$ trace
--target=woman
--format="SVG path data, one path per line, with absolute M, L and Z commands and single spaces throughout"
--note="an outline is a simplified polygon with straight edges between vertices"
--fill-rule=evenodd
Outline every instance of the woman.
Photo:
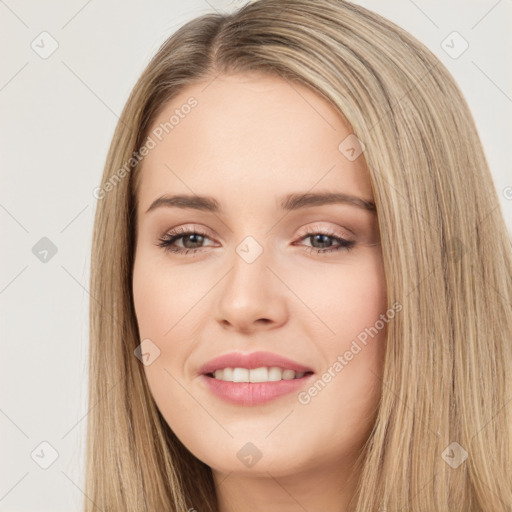
M 116 129 L 99 189 L 92 251 L 90 385 L 86 509 L 203 511 L 320 510 L 506 511 L 512 507 L 511 462 L 511 415 L 512 253 L 498 200 L 471 113 L 450 74 L 427 49 L 399 27 L 365 9 L 340 0 L 259 0 L 228 16 L 208 14 L 186 24 L 164 43 L 136 84 Z

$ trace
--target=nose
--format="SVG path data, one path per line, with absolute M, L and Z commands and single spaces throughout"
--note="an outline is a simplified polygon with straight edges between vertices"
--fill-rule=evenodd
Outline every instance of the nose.
M 217 319 L 223 328 L 240 332 L 247 333 L 277 328 L 285 324 L 288 318 L 287 295 L 287 288 L 276 275 L 276 270 L 269 268 L 269 262 L 264 250 L 254 261 L 247 260 L 236 252 L 233 258 L 232 267 L 225 277 L 222 284 L 218 290 L 219 297 L 217 303 Z

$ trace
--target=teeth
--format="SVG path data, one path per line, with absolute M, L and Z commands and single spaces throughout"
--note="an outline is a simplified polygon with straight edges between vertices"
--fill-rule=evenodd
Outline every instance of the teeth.
M 290 380 L 294 378 L 295 376 L 295 371 L 287 369 L 282 372 L 282 378 L 285 380 Z
M 268 377 L 268 370 L 266 367 L 263 367 L 259 368 L 248 370 L 249 380 L 251 382 L 265 382 L 269 380 Z
M 277 381 L 281 380 L 282 376 L 282 369 L 278 367 L 270 367 L 268 373 L 269 381 Z
M 234 382 L 269 382 L 283 380 L 291 380 L 295 378 L 300 378 L 304 376 L 305 372 L 296 372 L 290 369 L 283 369 L 279 367 L 261 367 L 253 369 L 239 368 L 227 368 L 215 370 L 214 375 L 215 379 Z
M 233 372 L 232 381 L 235 382 L 249 382 L 249 370 L 244 368 L 233 368 Z

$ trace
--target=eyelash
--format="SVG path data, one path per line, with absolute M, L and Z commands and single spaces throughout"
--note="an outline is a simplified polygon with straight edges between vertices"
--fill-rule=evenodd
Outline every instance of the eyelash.
M 178 229 L 170 232 L 163 236 L 156 245 L 164 249 L 162 250 L 185 255 L 190 253 L 195 254 L 202 252 L 203 248 L 191 249 L 181 248 L 171 245 L 177 240 L 185 237 L 188 235 L 198 235 L 209 238 L 207 234 L 199 230 L 184 229 L 178 228 Z M 314 252 L 317 254 L 322 254 L 344 250 L 349 252 L 357 242 L 344 239 L 337 236 L 331 232 L 314 229 L 306 232 L 299 240 L 305 239 L 314 235 L 323 235 L 331 238 L 340 244 L 338 247 L 322 249 L 318 249 L 310 246 L 305 246 L 305 250 L 309 252 Z

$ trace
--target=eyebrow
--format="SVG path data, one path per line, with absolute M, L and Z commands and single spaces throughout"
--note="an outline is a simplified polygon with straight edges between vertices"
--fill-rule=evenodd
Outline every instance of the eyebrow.
M 376 211 L 375 202 L 355 196 L 343 193 L 324 192 L 322 193 L 293 193 L 286 196 L 282 199 L 280 205 L 281 209 L 288 211 L 298 210 L 303 208 L 333 204 L 346 204 L 361 209 L 372 212 Z M 217 213 L 221 212 L 222 209 L 218 201 L 212 197 L 195 195 L 183 195 L 165 195 L 161 196 L 154 200 L 146 212 L 146 214 L 159 207 L 173 207 L 185 209 L 192 209 Z

